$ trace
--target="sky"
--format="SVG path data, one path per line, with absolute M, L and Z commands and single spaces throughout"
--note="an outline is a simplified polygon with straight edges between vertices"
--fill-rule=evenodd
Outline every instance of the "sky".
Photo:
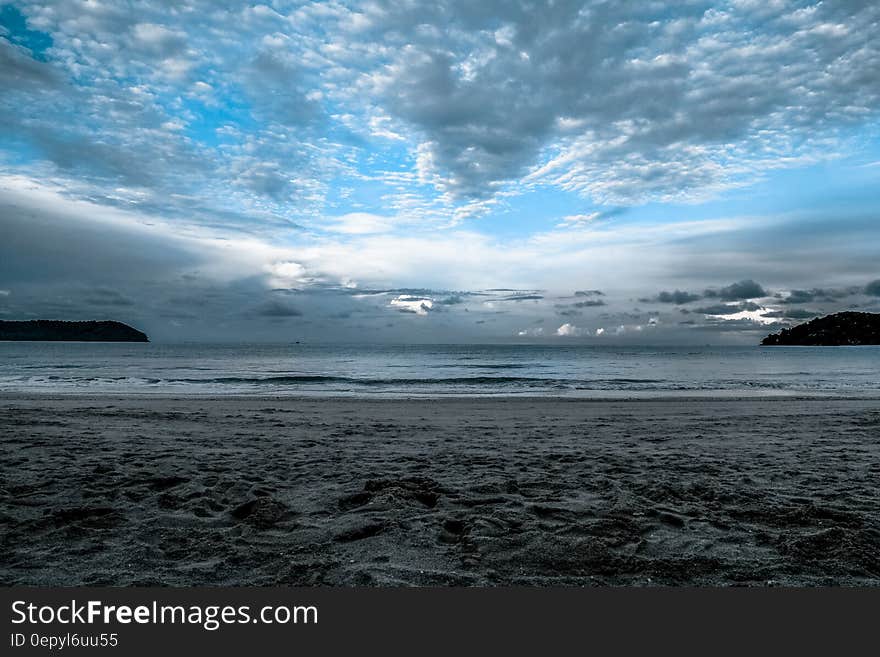
M 755 344 L 767 333 L 828 312 L 880 310 L 880 4 L 869 1 L 565 2 L 414 0 L 354 2 L 288 2 L 67 0 L 0 4 L 0 319 L 114 319 L 132 324 L 159 341 L 529 342 Z

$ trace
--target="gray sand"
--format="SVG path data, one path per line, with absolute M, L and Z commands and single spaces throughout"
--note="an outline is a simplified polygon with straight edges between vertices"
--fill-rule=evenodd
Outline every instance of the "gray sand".
M 105 585 L 421 585 L 880 584 L 880 403 L 820 400 L 723 401 L 405 400 L 185 399 L 7 396 L 0 401 L 0 584 Z

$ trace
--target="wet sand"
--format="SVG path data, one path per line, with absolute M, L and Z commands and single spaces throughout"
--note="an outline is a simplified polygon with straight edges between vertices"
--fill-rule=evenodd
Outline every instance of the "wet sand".
M 0 583 L 64 585 L 691 585 L 880 585 L 880 402 L 853 400 L 790 400 L 592 401 L 536 399 L 346 400 L 7 396 L 0 399 Z

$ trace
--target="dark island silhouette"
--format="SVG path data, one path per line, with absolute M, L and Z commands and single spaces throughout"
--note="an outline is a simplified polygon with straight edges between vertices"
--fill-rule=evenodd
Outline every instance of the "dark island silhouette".
M 880 345 L 880 314 L 860 312 L 842 312 L 818 318 L 788 329 L 783 329 L 780 333 L 768 335 L 760 343 L 765 346 L 834 346 L 857 345 Z
M 0 341 L 67 341 L 90 342 L 149 342 L 147 335 L 123 323 L 115 321 L 64 321 L 50 320 L 8 321 L 0 320 Z

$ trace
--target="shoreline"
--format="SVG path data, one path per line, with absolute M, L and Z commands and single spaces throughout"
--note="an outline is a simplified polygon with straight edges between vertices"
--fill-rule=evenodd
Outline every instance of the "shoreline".
M 642 395 L 635 394 L 615 396 L 591 395 L 547 395 L 499 393 L 400 394 L 390 393 L 375 393 L 371 394 L 285 393 L 258 392 L 252 393 L 195 393 L 175 394 L 165 391 L 152 393 L 148 392 L 73 391 L 67 392 L 0 391 L 0 402 L 33 400 L 68 401 L 93 399 L 142 400 L 153 400 L 158 402 L 196 400 L 209 401 L 251 401 L 266 400 L 294 402 L 316 402 L 324 400 L 331 402 L 449 402 L 488 401 L 534 403 L 545 401 L 565 403 L 658 402 L 680 403 L 685 402 L 860 402 L 880 402 L 880 394 L 836 395 L 823 392 L 812 394 L 780 392 L 759 395 L 721 394 L 717 391 L 707 391 L 705 395 L 696 395 L 687 390 L 680 395 L 651 393 Z

